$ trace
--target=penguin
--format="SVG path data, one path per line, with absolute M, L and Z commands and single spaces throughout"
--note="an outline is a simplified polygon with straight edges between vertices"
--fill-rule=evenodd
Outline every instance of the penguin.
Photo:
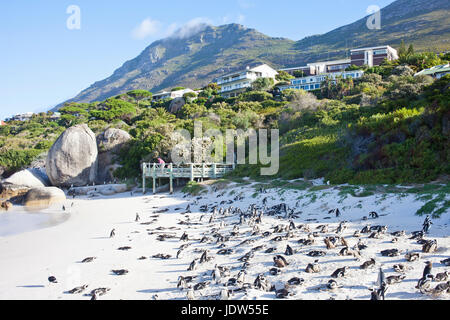
M 186 288 L 187 288 L 187 283 L 184 277 L 183 276 L 179 276 L 177 286 L 178 289 L 182 290 Z
M 294 277 L 289 280 L 288 279 L 288 284 L 291 285 L 300 285 L 304 284 L 305 280 L 302 278 Z
M 188 234 L 185 232 L 184 232 L 180 239 L 180 241 L 188 241 L 189 239 L 188 238 Z
M 280 255 L 277 255 L 277 256 L 273 258 L 274 263 L 276 267 L 281 268 L 283 268 L 290 264 L 286 260 L 283 256 Z
M 82 292 L 89 286 L 87 285 L 82 285 L 84 286 L 80 286 L 72 289 L 67 292 L 70 294 L 77 294 Z
M 267 292 L 270 291 L 270 285 L 268 281 L 264 276 L 263 274 L 259 274 L 255 280 L 254 283 L 254 287 L 255 287 L 260 290 Z
M 386 279 L 386 284 L 389 285 L 396 284 L 401 282 L 407 277 L 404 275 L 395 275 L 393 276 L 388 276 Z
M 423 244 L 422 251 L 422 252 L 427 253 L 432 253 L 436 251 L 437 249 L 437 240 L 429 240 L 431 241 L 427 241 Z
M 136 222 L 140 221 L 140 217 L 138 213 L 136 213 L 136 215 L 135 222 Z
M 333 278 L 337 278 L 344 277 L 346 274 L 348 267 L 346 266 L 342 267 L 344 268 L 339 268 L 336 270 L 335 270 L 331 276 Z
M 330 280 L 329 280 L 326 286 L 327 289 L 330 290 L 335 290 L 339 288 L 340 288 L 340 287 L 336 281 L 332 279 Z
M 112 229 L 111 233 L 110 234 L 110 238 L 113 238 L 115 235 L 115 229 Z
M 418 282 L 416 288 L 423 294 L 429 293 L 430 291 L 431 284 L 433 277 L 431 274 L 428 274 L 425 278 L 421 278 Z
M 287 245 L 285 253 L 285 255 L 290 256 L 292 256 L 294 253 L 293 249 L 288 245 Z
M 113 273 L 116 275 L 124 275 L 128 273 L 129 273 L 129 271 L 124 269 L 119 269 L 121 270 L 112 270 L 112 274 Z
M 89 257 L 84 259 L 80 262 L 83 263 L 89 263 L 96 259 L 96 257 Z
M 200 261 L 200 263 L 203 263 L 209 261 L 209 259 L 207 255 L 208 250 L 205 250 L 201 256 Z
M 437 296 L 445 292 L 450 293 L 450 281 L 447 281 L 449 282 L 438 284 L 432 291 L 433 296 Z
M 191 263 L 187 270 L 188 271 L 192 271 L 196 270 L 197 266 L 197 259 L 194 259 Z
M 269 271 L 270 274 L 274 276 L 275 276 L 281 273 L 281 269 L 277 268 L 271 268 Z
M 444 272 L 436 274 L 435 278 L 434 276 L 434 281 L 439 282 L 443 282 L 448 280 L 449 278 L 449 272 L 447 271 Z
M 418 260 L 420 257 L 419 253 L 409 252 L 410 253 L 406 253 L 405 257 L 408 262 L 412 262 Z
M 377 212 L 373 211 L 369 213 L 369 217 L 373 219 L 375 219 L 379 218 L 379 216 Z
M 241 270 L 238 274 L 237 279 L 236 278 L 237 283 L 245 283 L 245 276 L 247 272 L 245 270 Z
M 429 275 L 431 275 L 432 269 L 433 266 L 431 261 L 426 261 L 428 262 L 425 262 L 426 265 L 424 269 L 422 278 L 426 278 Z
M 222 289 L 220 295 L 220 300 L 225 301 L 225 300 L 229 300 L 230 298 L 230 291 L 226 289 Z
M 56 277 L 52 276 L 51 275 L 48 279 L 49 282 L 54 284 L 59 282 L 57 280 Z
M 66 211 L 66 209 L 64 205 L 62 207 L 63 212 L 64 211 Z
M 442 264 L 446 266 L 450 266 L 450 258 L 446 258 L 448 259 L 445 259 L 439 262 Z
M 402 264 L 395 264 L 393 267 L 394 271 L 399 272 L 397 273 L 402 273 L 406 272 L 406 267 Z
M 371 259 L 363 263 L 360 267 L 360 268 L 365 270 L 366 269 L 373 267 L 375 264 L 375 259 L 371 258 Z
M 328 237 L 327 236 L 324 240 L 326 247 L 328 250 L 336 248 L 334 247 L 336 246 L 332 243 Z
M 195 294 L 193 289 L 191 288 L 190 288 L 187 293 L 187 299 L 190 300 L 195 300 Z
M 315 262 L 313 263 L 308 264 L 305 270 L 305 272 L 310 273 L 316 273 L 320 272 L 321 269 L 319 264 L 319 260 L 315 260 Z

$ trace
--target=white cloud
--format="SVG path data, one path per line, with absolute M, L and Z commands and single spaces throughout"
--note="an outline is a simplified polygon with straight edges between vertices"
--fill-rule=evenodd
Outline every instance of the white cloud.
M 159 21 L 150 19 L 151 18 L 147 18 L 140 23 L 140 25 L 135 28 L 132 32 L 132 34 L 133 38 L 138 39 L 143 39 L 156 34 L 160 31 L 161 24 Z
M 238 23 L 242 24 L 245 20 L 246 19 L 245 15 L 241 14 L 239 14 L 238 17 Z
M 171 37 L 178 38 L 182 38 L 180 39 L 186 38 L 205 29 L 207 26 L 212 24 L 212 21 L 207 18 L 199 17 L 191 20 L 179 28 L 174 31 L 171 35 Z M 174 25 L 176 24 L 171 24 Z

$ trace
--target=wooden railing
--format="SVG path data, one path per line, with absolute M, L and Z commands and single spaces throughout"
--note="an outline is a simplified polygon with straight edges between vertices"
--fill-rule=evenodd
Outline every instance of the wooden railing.
M 169 178 L 169 189 L 171 194 L 173 191 L 173 179 L 182 178 L 186 178 L 192 181 L 197 178 L 201 179 L 210 178 L 214 179 L 222 177 L 227 173 L 233 171 L 235 168 L 235 164 L 209 163 L 193 163 L 177 165 L 171 163 L 167 164 L 143 163 L 142 166 L 143 188 L 143 193 L 145 193 L 145 186 L 146 178 L 153 178 L 153 193 L 156 193 L 156 178 Z

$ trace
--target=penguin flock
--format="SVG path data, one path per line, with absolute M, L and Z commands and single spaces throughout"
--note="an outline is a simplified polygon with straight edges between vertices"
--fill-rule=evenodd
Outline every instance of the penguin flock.
M 146 229 L 149 236 L 155 236 L 150 245 L 157 248 L 158 241 L 169 241 L 175 245 L 174 252 L 149 255 L 149 259 L 157 259 L 184 266 L 173 286 L 171 297 L 179 297 L 190 300 L 203 299 L 245 299 L 251 295 L 263 298 L 296 299 L 309 292 L 324 292 L 329 299 L 334 299 L 340 291 L 354 287 L 349 279 L 360 277 L 378 279 L 377 287 L 367 286 L 366 290 L 355 297 L 376 300 L 389 299 L 390 289 L 407 280 L 414 280 L 408 290 L 425 296 L 450 298 L 450 277 L 449 272 L 450 258 L 436 254 L 440 247 L 438 241 L 428 236 L 433 223 L 430 217 L 426 217 L 421 229 L 408 233 L 404 230 L 391 230 L 388 225 L 367 223 L 377 221 L 382 215 L 372 210 L 358 221 L 364 226 L 356 229 L 354 221 L 346 221 L 345 210 L 339 208 L 325 209 L 317 215 L 323 219 L 308 219 L 296 204 L 294 208 L 267 193 L 265 188 L 258 191 L 262 199 L 253 199 L 254 203 L 243 205 L 244 193 L 236 194 L 232 200 L 220 200 L 225 193 L 219 194 L 215 197 L 198 197 L 188 202 L 185 207 L 165 210 L 155 207 L 150 222 L 140 223 L 142 213 L 131 213 L 130 218 L 139 226 L 147 228 L 151 225 L 157 226 L 159 214 L 175 211 L 181 213 L 176 226 Z M 97 288 L 85 294 L 95 300 L 112 290 L 108 288 Z M 110 269 L 112 275 L 126 278 L 129 269 Z M 79 294 L 87 291 L 88 285 L 84 284 L 66 292 L 70 294 Z M 108 238 L 112 239 L 121 233 L 116 225 L 109 233 Z M 101 257 L 86 257 L 80 263 L 94 263 Z M 395 247 L 399 242 L 408 244 L 408 252 Z M 424 268 L 420 278 L 413 276 L 421 264 Z M 122 251 L 133 251 L 131 245 L 118 248 Z M 52 275 L 48 280 L 50 285 L 58 282 Z M 164 298 L 165 292 L 159 292 L 152 297 Z M 140 256 L 138 260 L 148 260 L 146 256 Z M 325 260 L 337 261 L 332 265 Z

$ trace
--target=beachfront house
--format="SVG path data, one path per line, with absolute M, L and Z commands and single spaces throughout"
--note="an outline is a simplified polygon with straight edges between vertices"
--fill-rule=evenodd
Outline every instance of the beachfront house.
M 235 72 L 226 74 L 217 78 L 214 80 L 221 88 L 219 92 L 222 97 L 227 98 L 234 97 L 247 90 L 248 87 L 249 89 L 254 81 L 260 78 L 271 78 L 275 80 L 275 76 L 279 73 L 277 71 L 266 64 L 261 64 L 254 67 L 247 66 L 245 70 L 239 70 Z
M 434 67 L 427 69 L 421 71 L 415 74 L 414 76 L 424 75 L 428 75 L 436 79 L 439 79 L 448 74 L 450 74 L 450 64 L 446 64 L 444 65 L 434 66 Z
M 344 79 L 351 78 L 356 79 L 360 78 L 364 75 L 364 71 L 360 70 L 353 71 L 339 72 L 328 73 L 292 79 L 290 81 L 290 85 L 281 86 L 279 87 L 280 91 L 288 89 L 301 89 L 307 91 L 320 90 L 322 82 L 328 78 L 335 81 L 337 77 L 341 77 Z
M 18 114 L 17 114 L 8 119 L 5 120 L 9 121 L 26 121 L 31 120 L 34 114 L 33 112 L 26 112 L 28 113 Z

